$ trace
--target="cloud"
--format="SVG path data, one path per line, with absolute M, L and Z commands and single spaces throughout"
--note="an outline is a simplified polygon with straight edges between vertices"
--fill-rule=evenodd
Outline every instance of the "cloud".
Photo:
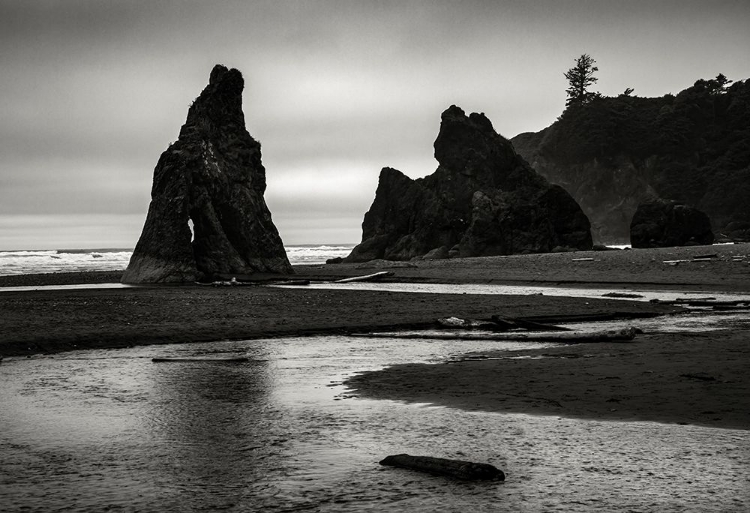
M 444 0 L 382 1 L 259 1 L 133 0 L 126 2 L 27 0 L 20 2 L 0 1 L 0 156 L 0 216 L 60 216 L 70 222 L 89 222 L 84 215 L 114 216 L 125 224 L 107 226 L 134 244 L 146 213 L 153 169 L 162 151 L 177 137 L 190 103 L 206 84 L 211 67 L 218 62 L 242 70 L 247 84 L 243 100 L 249 132 L 262 142 L 268 181 L 268 202 L 285 238 L 341 239 L 330 234 L 335 225 L 348 238 L 357 231 L 373 196 L 380 167 L 391 166 L 417 178 L 437 168 L 432 155 L 442 110 L 455 103 L 467 111 L 485 112 L 498 132 L 510 138 L 520 132 L 539 130 L 551 124 L 564 108 L 566 84 L 563 73 L 580 53 L 592 53 L 600 67 L 598 88 L 605 94 L 616 94 L 631 86 L 640 95 L 659 95 L 689 86 L 695 79 L 723 73 L 735 80 L 748 77 L 750 7 L 747 2 L 660 1 L 598 2 Z

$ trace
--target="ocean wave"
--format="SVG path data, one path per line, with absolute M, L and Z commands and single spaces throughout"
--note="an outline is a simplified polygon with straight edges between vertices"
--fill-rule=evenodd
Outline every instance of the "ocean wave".
M 44 250 L 0 251 L 0 276 L 27 274 L 34 274 L 68 272 L 104 271 L 125 271 L 133 251 L 118 249 L 66 249 L 64 250 Z M 345 245 L 325 244 L 327 245 L 292 245 L 285 247 L 291 265 L 303 264 L 312 265 L 325 263 L 328 259 L 348 256 L 355 244 Z

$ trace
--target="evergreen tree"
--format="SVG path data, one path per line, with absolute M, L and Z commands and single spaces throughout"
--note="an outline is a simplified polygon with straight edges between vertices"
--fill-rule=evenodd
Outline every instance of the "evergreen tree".
M 568 98 L 566 101 L 566 106 L 577 104 L 586 104 L 598 95 L 588 91 L 589 87 L 598 81 L 598 78 L 594 77 L 594 73 L 598 71 L 598 67 L 595 66 L 596 62 L 589 54 L 584 54 L 575 60 L 576 64 L 564 74 L 565 78 L 569 81 L 569 87 L 566 91 Z

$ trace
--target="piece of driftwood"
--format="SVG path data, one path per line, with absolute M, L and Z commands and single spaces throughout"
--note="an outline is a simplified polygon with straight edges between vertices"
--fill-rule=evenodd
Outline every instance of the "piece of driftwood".
M 344 283 L 359 282 L 376 281 L 383 278 L 383 277 L 390 276 L 394 274 L 392 271 L 382 271 L 371 274 L 342 279 L 334 281 L 334 283 Z
M 500 326 L 496 323 L 492 321 L 486 321 L 470 319 L 464 319 L 456 317 L 449 317 L 445 318 L 440 318 L 436 321 L 439 327 L 449 329 L 475 329 L 495 331 L 494 330 L 500 331 L 504 330 L 504 327 Z
M 576 314 L 572 314 L 552 315 L 548 316 L 544 315 L 523 317 L 521 320 L 543 323 L 555 324 L 566 323 L 595 322 L 620 320 L 631 319 L 652 318 L 664 315 L 658 312 L 651 312 L 613 311 L 615 312 Z
M 529 331 L 571 331 L 570 328 L 563 327 L 550 324 L 516 318 L 506 319 L 502 319 L 493 314 L 492 319 L 496 324 L 506 326 L 510 329 L 523 329 Z
M 632 341 L 637 333 L 637 329 L 633 327 L 614 330 L 583 331 L 545 332 L 506 332 L 502 333 L 488 332 L 481 333 L 477 332 L 459 333 L 450 332 L 418 333 L 385 333 L 379 332 L 364 334 L 352 334 L 351 336 L 378 338 L 411 339 L 471 340 L 549 342 L 568 343 L 615 342 L 623 342 Z
M 614 292 L 610 292 L 602 295 L 603 297 L 622 298 L 643 298 L 644 296 L 639 294 L 629 293 Z
M 383 465 L 409 469 L 437 475 L 447 476 L 463 480 L 478 480 L 505 481 L 505 476 L 504 472 L 490 464 L 423 456 L 414 456 L 406 454 L 389 455 L 379 463 Z
M 651 301 L 656 303 L 696 307 L 739 307 L 750 304 L 750 300 L 717 300 L 714 298 L 699 298 L 691 299 L 680 298 L 673 300 L 657 300 Z
M 307 286 L 311 284 L 310 280 L 304 279 L 293 279 L 289 280 L 273 281 L 273 285 L 293 286 Z
M 504 332 L 512 330 L 541 331 L 571 331 L 568 328 L 518 319 L 503 319 L 493 314 L 490 320 L 463 319 L 457 317 L 439 318 L 436 322 L 440 328 L 449 329 L 476 330 L 499 332 Z
M 246 357 L 156 357 L 151 359 L 153 363 L 175 362 L 219 362 L 226 363 L 230 362 L 233 363 L 246 362 L 250 359 Z

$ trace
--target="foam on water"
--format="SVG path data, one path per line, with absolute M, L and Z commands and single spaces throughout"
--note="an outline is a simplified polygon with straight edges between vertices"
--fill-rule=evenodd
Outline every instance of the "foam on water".
M 107 271 L 125 271 L 133 251 L 126 249 L 73 249 L 71 250 L 52 250 L 4 251 L 0 252 L 0 276 L 68 272 Z M 285 247 L 291 265 L 306 264 L 324 264 L 328 259 L 347 256 L 351 251 L 353 244 L 293 245 Z
M 69 272 L 88 271 L 113 271 L 124 270 L 128 263 L 132 252 L 124 249 L 107 249 L 103 250 L 56 250 L 34 251 L 10 251 L 0 252 L 0 276 L 27 274 Z

